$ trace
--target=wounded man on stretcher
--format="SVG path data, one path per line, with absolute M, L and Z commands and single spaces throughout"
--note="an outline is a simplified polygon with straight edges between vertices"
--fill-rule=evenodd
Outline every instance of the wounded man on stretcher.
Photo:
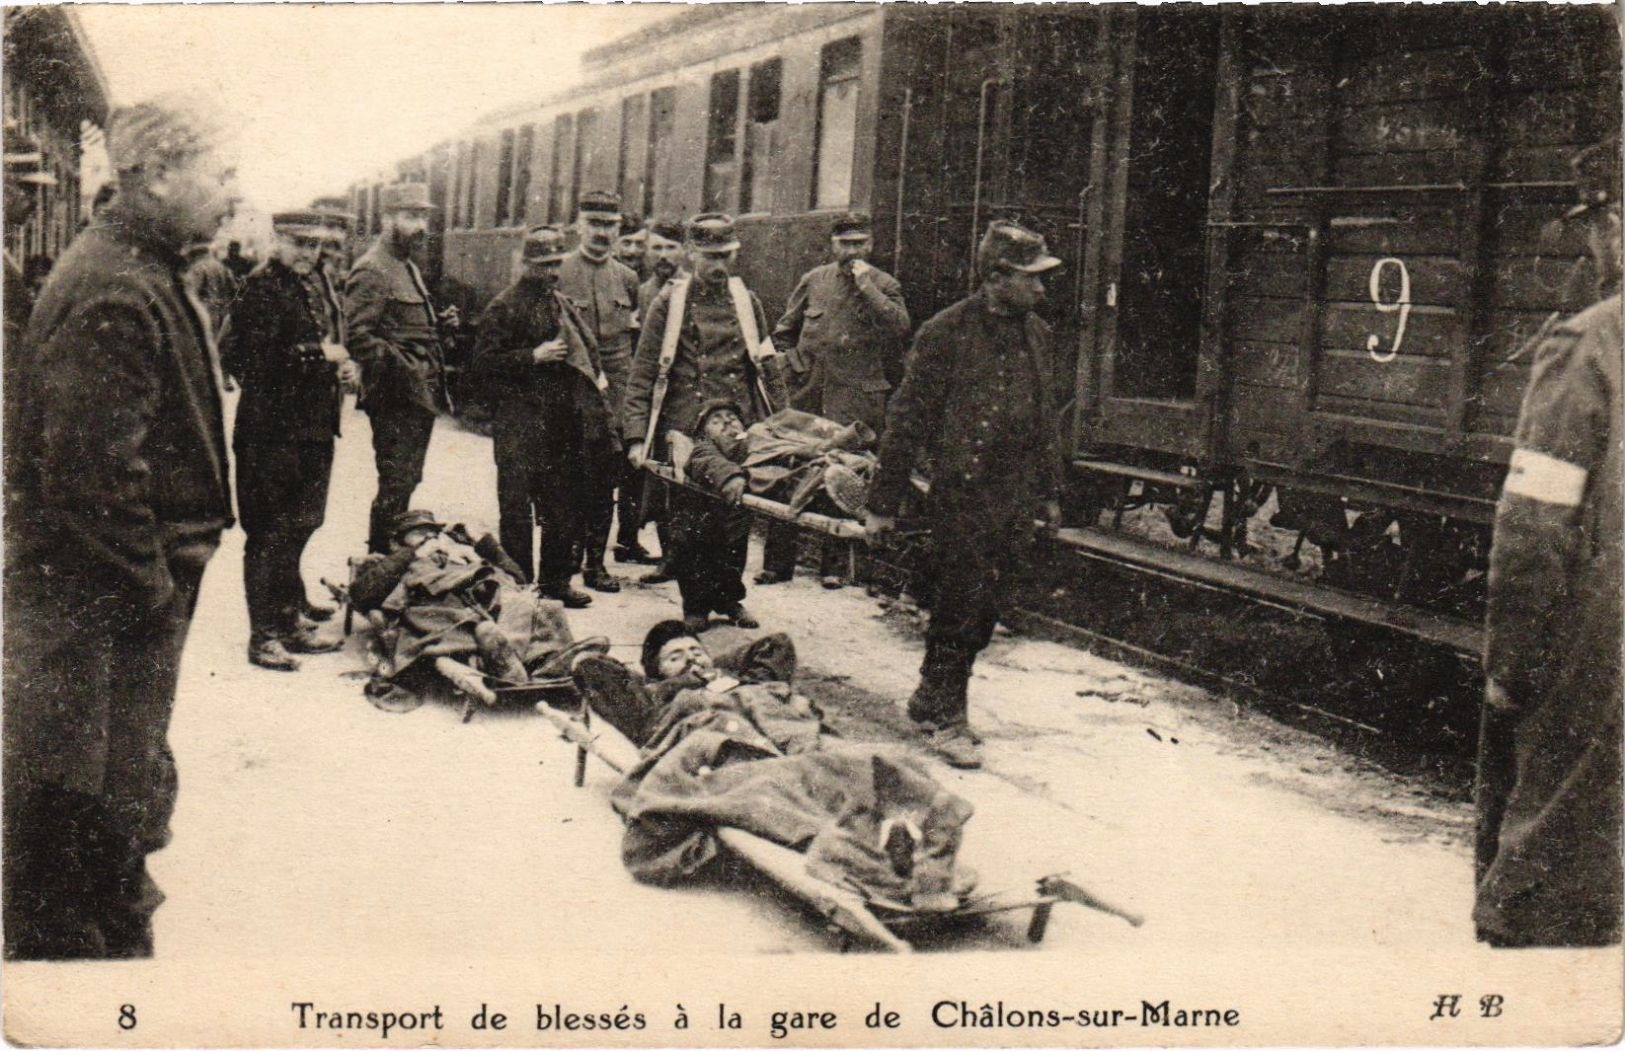
M 925 912 L 951 911 L 974 886 L 974 876 L 955 865 L 963 829 L 973 812 L 970 803 L 940 786 L 917 761 L 896 750 L 844 742 L 825 724 L 818 707 L 791 687 L 796 661 L 792 641 L 784 634 L 769 635 L 715 658 L 676 620 L 653 626 L 642 647 L 645 680 L 607 656 L 587 655 L 575 660 L 574 675 L 588 706 L 641 749 L 640 757 L 613 794 L 613 805 L 627 823 L 622 846 L 623 862 L 639 880 L 671 884 L 694 876 L 718 855 L 717 827 L 737 828 L 805 854 L 808 874 L 859 892 L 866 902 Z

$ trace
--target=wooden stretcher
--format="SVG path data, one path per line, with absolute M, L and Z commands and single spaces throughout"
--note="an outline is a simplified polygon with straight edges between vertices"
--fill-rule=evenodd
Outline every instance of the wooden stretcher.
M 795 512 L 786 504 L 747 493 L 741 499 L 742 507 L 774 519 L 790 523 L 839 539 L 854 541 L 865 539 L 864 525 L 860 522 L 806 511 Z M 642 467 L 653 475 L 671 484 L 715 497 L 714 492 L 701 488 L 686 479 L 680 479 L 672 466 L 663 463 L 645 462 Z
M 973 894 L 949 911 L 925 912 L 900 904 L 869 901 L 853 891 L 809 874 L 803 854 L 736 827 L 719 826 L 716 838 L 729 850 L 825 920 L 844 952 L 859 943 L 894 953 L 912 953 L 914 939 L 939 935 L 997 914 L 1030 911 L 1026 935 L 1029 944 L 1042 942 L 1055 903 L 1067 901 L 1121 918 L 1136 928 L 1144 919 L 1096 897 L 1061 873 L 1039 879 L 1032 894 Z M 592 708 L 583 699 L 577 712 L 565 712 L 544 704 L 536 707 L 577 749 L 574 784 L 583 786 L 589 756 L 595 756 L 619 775 L 630 771 L 640 759 L 637 749 L 617 733 L 604 734 L 592 726 Z

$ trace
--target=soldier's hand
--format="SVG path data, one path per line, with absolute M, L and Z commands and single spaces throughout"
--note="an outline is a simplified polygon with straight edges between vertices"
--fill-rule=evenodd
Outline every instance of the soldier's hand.
M 460 327 L 461 323 L 460 310 L 455 306 L 448 306 L 440 311 L 439 316 L 440 321 L 448 327 L 455 328 Z
M 737 476 L 730 479 L 722 486 L 721 493 L 723 498 L 731 505 L 740 505 L 746 488 L 746 479 L 742 476 Z
M 868 271 L 872 269 L 870 264 L 866 261 L 861 259 L 854 259 L 851 263 L 851 273 L 854 278 L 858 278 Z
M 339 363 L 337 370 L 337 378 L 344 391 L 353 393 L 359 390 L 360 385 L 361 371 L 359 365 L 352 360 L 347 359 Z
M 883 544 L 896 529 L 896 518 L 870 512 L 866 515 L 864 528 L 866 541 L 871 545 Z
M 532 353 L 533 362 L 538 365 L 563 361 L 568 356 L 568 347 L 562 338 L 556 338 L 535 347 Z
M 627 446 L 626 455 L 632 467 L 641 468 L 643 465 L 644 444 L 640 442 L 633 442 Z
M 349 360 L 349 353 L 344 345 L 335 342 L 323 341 L 321 345 L 321 351 L 325 360 L 330 363 L 341 363 Z

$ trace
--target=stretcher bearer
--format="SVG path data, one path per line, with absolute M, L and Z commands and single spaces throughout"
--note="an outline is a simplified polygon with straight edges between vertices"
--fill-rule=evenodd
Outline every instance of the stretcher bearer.
M 1490 564 L 1485 698 L 1476 794 L 1479 817 L 1475 919 L 1479 939 L 1498 946 L 1598 946 L 1621 941 L 1621 581 L 1621 357 L 1619 143 L 1595 146 L 1574 160 L 1583 203 L 1569 214 L 1586 220 L 1605 299 L 1555 328 L 1538 346 L 1520 415 L 1510 467 L 1497 510 Z
M 766 335 L 766 317 L 756 296 L 732 273 L 739 248 L 732 217 L 722 214 L 701 214 L 689 222 L 687 244 L 692 274 L 667 283 L 652 303 L 643 326 L 620 419 L 630 464 L 641 466 L 645 457 L 665 461 L 664 433 L 670 429 L 693 429 L 706 403 L 725 399 L 745 412 L 747 426 L 786 404 L 786 394 L 776 355 Z M 686 616 L 700 626 L 713 610 L 741 626 L 756 626 L 743 607 L 743 553 L 719 575 L 729 581 L 688 581 L 679 575 Z M 676 490 L 671 497 L 675 515 L 697 501 L 720 517 L 731 511 L 712 499 Z M 691 565 L 716 570 L 716 561 L 695 561 Z
M 639 288 L 638 315 L 640 320 L 646 318 L 650 308 L 664 286 L 680 274 L 687 275 L 683 225 L 680 220 L 662 219 L 650 224 L 647 231 L 646 255 L 649 275 Z M 666 484 L 654 476 L 645 474 L 642 483 L 643 492 L 642 516 L 645 522 L 655 521 L 661 552 L 658 565 L 639 579 L 642 583 L 653 584 L 669 581 L 674 577 L 671 571 L 672 542 L 665 515 L 668 499 Z M 625 557 L 617 550 L 618 559 L 640 559 L 635 551 L 628 551 Z
M 602 191 L 583 194 L 577 207 L 576 228 L 580 243 L 559 267 L 558 288 L 571 301 L 590 328 L 609 387 L 608 396 L 612 413 L 620 413 L 637 332 L 638 274 L 613 257 L 621 227 L 620 198 Z M 641 479 L 623 467 L 599 480 L 584 512 L 584 532 L 581 537 L 583 581 L 591 589 L 608 593 L 618 592 L 622 584 L 603 564 L 617 510 L 616 492 L 621 491 L 619 544 L 625 552 L 637 543 L 637 508 L 641 503 Z
M 898 280 L 866 261 L 873 244 L 869 214 L 852 211 L 837 218 L 831 228 L 831 261 L 805 273 L 792 293 L 786 310 L 773 330 L 773 342 L 789 361 L 793 407 L 848 425 L 861 421 L 878 435 L 884 430 L 887 400 L 911 323 Z M 762 568 L 755 581 L 764 585 L 787 581 L 794 575 L 797 533 L 792 526 L 775 523 L 769 527 Z M 829 539 L 822 548 L 820 571 L 825 588 L 840 588 L 844 547 Z
M 895 517 L 910 487 L 910 471 L 931 466 L 931 489 L 926 507 L 932 542 L 930 578 L 931 612 L 920 682 L 908 704 L 908 714 L 929 735 L 932 746 L 952 765 L 972 769 L 981 766 L 980 740 L 967 723 L 967 684 L 975 657 L 990 642 L 1000 609 L 1017 577 L 1029 567 L 1034 515 L 1042 511 L 1049 522 L 1057 522 L 1061 472 L 1051 394 L 1050 328 L 1033 312 L 1044 296 L 1043 274 L 1060 265 L 1039 235 L 1011 223 L 994 222 L 978 247 L 979 290 L 926 322 L 916 337 L 901 386 L 892 402 L 869 500 L 868 532 L 881 540 L 895 527 Z
M 226 372 L 238 379 L 242 387 L 233 436 L 239 514 L 245 531 L 244 580 L 250 620 L 249 662 L 268 669 L 293 672 L 300 666 L 293 653 L 334 651 L 340 643 L 314 634 L 314 621 L 332 616 L 333 610 L 310 603 L 300 569 L 305 545 L 324 521 L 344 384 L 353 386 L 360 375 L 342 340 L 341 307 L 319 266 L 323 241 L 317 217 L 302 213 L 274 215 L 275 254 L 247 277 L 235 307 L 223 357 Z

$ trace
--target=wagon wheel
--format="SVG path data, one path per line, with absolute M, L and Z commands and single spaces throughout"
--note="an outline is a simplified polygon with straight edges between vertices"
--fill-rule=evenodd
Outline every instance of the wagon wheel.
M 1205 524 L 1212 500 L 1213 490 L 1201 476 L 1200 470 L 1193 466 L 1181 466 L 1181 474 L 1187 477 L 1200 480 L 1202 486 L 1192 489 L 1180 489 L 1166 509 L 1166 515 L 1170 528 L 1177 537 L 1183 539 L 1200 538 L 1200 532 Z

